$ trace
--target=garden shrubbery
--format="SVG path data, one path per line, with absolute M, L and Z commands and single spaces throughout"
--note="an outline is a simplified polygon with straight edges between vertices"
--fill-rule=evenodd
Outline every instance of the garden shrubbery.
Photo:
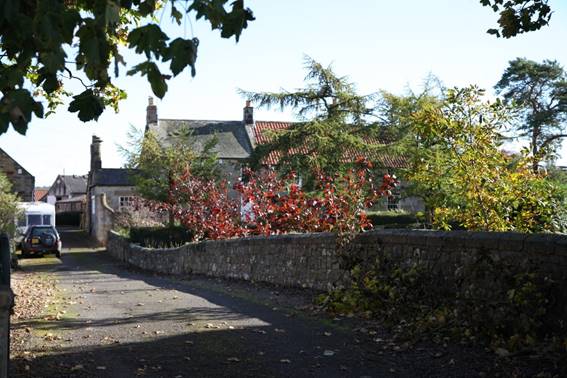
M 177 247 L 192 241 L 194 236 L 193 233 L 183 226 L 175 226 L 171 227 L 135 227 L 130 229 L 129 235 L 131 242 L 139 244 L 144 247 L 153 248 L 168 248 Z
M 369 266 L 352 259 L 350 266 L 352 282 L 345 288 L 336 290 L 321 296 L 320 303 L 331 312 L 344 315 L 355 313 L 380 320 L 393 329 L 399 337 L 411 340 L 429 339 L 442 340 L 449 338 L 468 343 L 480 342 L 503 354 L 524 350 L 539 352 L 546 348 L 550 351 L 566 353 L 567 329 L 562 318 L 563 309 L 558 306 L 562 286 L 536 270 L 527 270 L 517 265 L 494 259 L 487 253 L 480 253 L 474 260 L 456 268 L 452 274 L 435 273 L 418 261 L 402 262 L 387 256 L 380 256 Z

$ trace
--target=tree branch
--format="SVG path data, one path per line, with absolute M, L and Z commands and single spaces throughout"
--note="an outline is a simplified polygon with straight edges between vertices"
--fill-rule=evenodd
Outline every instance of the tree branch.
M 545 140 L 542 144 L 539 149 L 541 150 L 545 148 L 554 141 L 561 138 L 567 138 L 567 134 L 555 134 L 557 135 L 553 135 L 545 139 Z

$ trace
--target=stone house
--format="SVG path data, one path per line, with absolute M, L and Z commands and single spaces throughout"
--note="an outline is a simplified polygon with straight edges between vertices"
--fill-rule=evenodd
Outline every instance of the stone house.
M 180 131 L 187 133 L 187 141 L 197 153 L 203 151 L 204 146 L 215 137 L 217 142 L 213 150 L 217 154 L 221 168 L 222 176 L 227 180 L 229 187 L 240 178 L 242 166 L 250 156 L 254 147 L 254 127 L 252 113 L 253 108 L 249 106 L 244 108 L 244 119 L 240 121 L 206 120 L 168 119 L 158 119 L 156 106 L 150 97 L 147 109 L 146 130 L 154 133 L 158 139 L 166 146 L 171 144 L 173 139 L 178 139 Z
M 22 202 L 31 202 L 34 200 L 33 196 L 35 184 L 35 178 L 30 173 L 11 157 L 2 149 L 0 147 L 0 172 L 3 172 L 11 183 L 13 192 L 18 195 Z
M 151 97 L 146 112 L 146 131 L 151 130 L 165 145 L 170 144 L 173 138 L 178 138 L 180 130 L 184 128 L 191 131 L 187 139 L 197 152 L 202 151 L 204 145 L 215 136 L 218 142 L 214 150 L 218 155 L 224 178 L 231 184 L 240 178 L 242 165 L 246 163 L 255 147 L 262 144 L 269 142 L 269 132 L 290 128 L 292 122 L 268 121 L 255 121 L 254 116 L 254 110 L 248 100 L 244 106 L 242 120 L 229 121 L 211 120 L 191 120 L 159 119 L 156 104 L 155 106 Z M 401 192 L 397 191 L 378 205 L 382 210 L 404 210 L 412 212 L 423 210 L 423 204 L 421 200 L 411 197 L 402 197 Z M 398 169 L 405 167 L 405 161 L 401 156 L 383 155 L 371 157 L 375 163 L 386 171 L 391 173 Z M 272 153 L 265 160 L 265 165 L 275 167 L 278 163 L 279 157 L 277 153 Z M 355 151 L 351 151 L 350 155 L 344 158 L 354 161 L 359 154 Z M 299 148 L 298 153 L 307 153 L 306 149 Z
M 83 223 L 88 233 L 96 239 L 100 244 L 106 244 L 108 232 L 112 227 L 115 213 L 130 205 L 134 198 L 135 194 L 134 186 L 132 180 L 133 170 L 120 168 L 102 168 L 102 162 L 100 150 L 101 139 L 93 135 L 90 149 L 91 155 L 90 169 L 87 180 L 86 207 Z

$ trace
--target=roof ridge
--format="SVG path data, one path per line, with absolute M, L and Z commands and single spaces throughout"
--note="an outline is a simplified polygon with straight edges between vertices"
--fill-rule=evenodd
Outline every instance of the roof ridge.
M 161 118 L 157 120 L 160 121 L 197 121 L 220 122 L 238 122 L 243 123 L 243 120 L 227 120 L 201 119 L 188 119 L 170 118 Z

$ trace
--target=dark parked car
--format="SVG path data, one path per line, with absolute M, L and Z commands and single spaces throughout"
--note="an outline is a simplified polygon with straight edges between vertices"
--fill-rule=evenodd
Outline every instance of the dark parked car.
M 21 245 L 22 257 L 27 257 L 31 255 L 43 255 L 47 253 L 54 253 L 58 258 L 60 257 L 62 245 L 60 237 L 55 227 L 48 225 L 38 225 L 34 226 L 30 226 L 24 235 Z

